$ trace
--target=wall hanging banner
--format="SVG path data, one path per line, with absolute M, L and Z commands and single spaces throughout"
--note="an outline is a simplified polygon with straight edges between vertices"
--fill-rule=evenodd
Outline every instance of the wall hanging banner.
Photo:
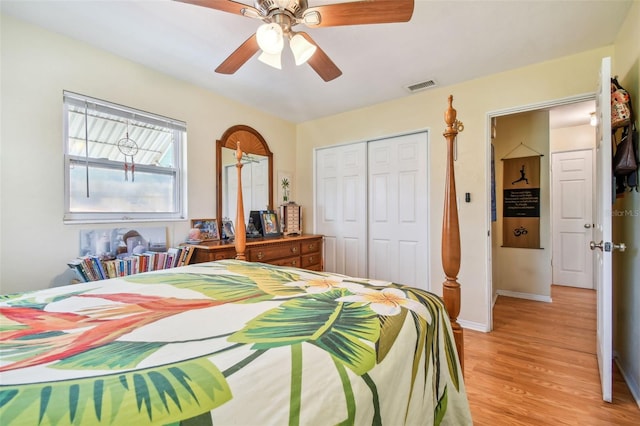
M 540 156 L 504 159 L 503 178 L 503 247 L 531 248 L 540 248 Z

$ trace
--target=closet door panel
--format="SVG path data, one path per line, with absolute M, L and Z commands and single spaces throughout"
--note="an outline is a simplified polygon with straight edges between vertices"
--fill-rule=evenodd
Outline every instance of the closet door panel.
M 387 239 L 374 239 L 370 241 L 369 252 L 370 252 L 369 271 L 369 278 L 384 280 L 393 281 L 393 264 L 394 260 L 392 259 L 393 255 L 391 245 L 391 241 Z
M 324 271 L 336 271 L 337 259 L 336 257 L 337 253 L 336 248 L 337 240 L 335 236 L 329 236 L 325 235 L 323 247 L 324 251 Z
M 428 214 L 427 191 L 427 133 L 416 133 L 370 142 L 368 147 L 369 151 L 368 173 L 370 182 L 369 242 L 370 246 L 369 267 L 369 275 L 373 278 L 391 281 L 428 289 Z M 385 248 L 384 255 L 382 249 L 383 241 Z
M 325 255 L 325 271 L 364 277 L 367 273 L 366 239 L 366 177 L 366 142 L 316 150 L 316 204 L 315 208 L 316 214 L 315 232 L 325 235 L 325 241 L 332 241 L 324 245 Z

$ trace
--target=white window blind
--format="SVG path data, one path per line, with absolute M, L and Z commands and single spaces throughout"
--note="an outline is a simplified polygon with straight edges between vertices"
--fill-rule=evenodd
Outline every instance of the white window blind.
M 65 223 L 86 222 L 110 222 L 139 220 L 167 220 L 184 218 L 184 178 L 183 155 L 186 136 L 186 124 L 181 121 L 97 99 L 65 91 L 64 98 L 65 212 L 64 217 Z

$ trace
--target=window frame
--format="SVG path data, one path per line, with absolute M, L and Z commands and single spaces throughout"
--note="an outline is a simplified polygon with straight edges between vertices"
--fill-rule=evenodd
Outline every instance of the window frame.
M 63 142 L 64 164 L 64 209 L 63 224 L 97 223 L 148 222 L 186 220 L 186 140 L 187 134 L 185 122 L 83 95 L 63 90 Z M 158 212 L 134 212 L 130 211 L 114 212 L 71 212 L 71 168 L 72 164 L 118 170 L 123 170 L 123 162 L 101 158 L 88 158 L 84 156 L 73 155 L 69 153 L 69 110 L 71 106 L 86 108 L 92 111 L 114 115 L 124 119 L 130 119 L 164 127 L 173 131 L 173 161 L 174 167 L 161 167 L 136 163 L 135 168 L 138 173 L 145 172 L 160 175 L 168 175 L 175 176 L 172 194 L 176 211 Z

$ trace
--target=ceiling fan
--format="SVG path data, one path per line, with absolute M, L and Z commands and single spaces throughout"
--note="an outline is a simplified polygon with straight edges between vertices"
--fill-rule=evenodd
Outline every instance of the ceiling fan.
M 253 7 L 234 0 L 175 0 L 182 2 L 218 10 L 260 20 L 264 22 L 256 31 L 216 68 L 216 72 L 224 74 L 233 74 L 257 52 L 262 50 L 259 60 L 276 68 L 281 68 L 280 56 L 284 45 L 284 38 L 288 39 L 297 65 L 307 62 L 324 81 L 330 81 L 340 76 L 342 72 L 321 48 L 313 40 L 307 33 L 294 31 L 293 27 L 299 24 L 303 24 L 310 28 L 383 23 L 406 22 L 410 20 L 414 7 L 414 0 L 373 0 L 355 1 L 309 7 L 307 0 L 255 0 Z

